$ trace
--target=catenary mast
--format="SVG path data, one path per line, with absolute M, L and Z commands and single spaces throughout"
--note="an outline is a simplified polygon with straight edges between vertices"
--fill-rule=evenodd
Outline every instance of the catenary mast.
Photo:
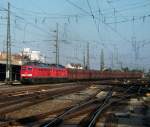
M 8 11 L 7 16 L 7 39 L 6 44 L 7 42 L 6 47 L 7 45 L 6 52 L 6 84 L 11 84 L 12 79 L 12 75 L 11 62 L 11 42 L 10 27 L 10 4 L 8 1 L 8 8 L 7 13 Z

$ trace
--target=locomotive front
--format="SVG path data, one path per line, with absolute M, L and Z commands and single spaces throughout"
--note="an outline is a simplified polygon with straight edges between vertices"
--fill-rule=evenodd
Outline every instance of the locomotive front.
M 31 66 L 21 66 L 21 83 L 32 83 L 33 69 L 33 67 Z

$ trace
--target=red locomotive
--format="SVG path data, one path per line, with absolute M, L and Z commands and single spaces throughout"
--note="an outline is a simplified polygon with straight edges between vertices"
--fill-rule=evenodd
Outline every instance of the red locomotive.
M 31 63 L 21 66 L 21 82 L 24 83 L 48 83 L 57 81 L 68 81 L 85 80 L 95 80 L 112 79 L 126 79 L 133 78 L 131 79 L 138 78 L 142 78 L 142 75 L 144 74 L 137 72 L 116 72 L 104 71 L 104 72 L 96 70 L 92 70 L 76 69 L 68 69 L 61 65 L 50 64 L 36 63 L 32 62 L 34 63 Z
M 52 82 L 57 80 L 58 81 L 62 81 L 67 80 L 68 76 L 68 71 L 63 66 L 59 65 L 56 66 L 55 64 L 46 64 L 33 62 L 31 63 L 26 64 L 28 65 L 21 66 L 21 82 L 24 83 L 45 83 Z

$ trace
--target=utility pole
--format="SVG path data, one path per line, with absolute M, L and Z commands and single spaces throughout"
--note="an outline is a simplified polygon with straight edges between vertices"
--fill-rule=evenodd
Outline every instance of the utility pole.
M 87 44 L 87 69 L 90 69 L 90 65 L 89 54 L 89 41 Z
M 139 57 L 139 47 L 137 43 L 136 38 L 134 35 L 132 38 L 132 44 L 134 52 L 135 57 L 135 61 L 136 63 Z
M 111 58 L 111 64 L 113 70 L 114 67 L 114 55 L 112 51 Z
M 83 53 L 83 65 L 85 69 L 86 63 L 85 52 L 85 48 L 84 50 Z
M 7 19 L 7 45 L 6 43 L 7 47 L 7 49 L 6 58 L 7 56 L 6 61 L 6 84 L 11 84 L 12 79 L 12 75 L 11 60 L 11 43 L 10 28 L 10 3 L 8 3 L 8 9 L 7 12 L 8 12 L 7 16 L 8 14 Z
M 100 70 L 102 71 L 104 68 L 104 56 L 103 49 L 101 50 L 100 61 Z
M 117 65 L 119 61 L 118 54 L 118 48 L 116 46 L 116 59 Z
M 139 57 L 139 47 L 136 40 L 135 29 L 135 23 L 134 25 L 135 21 L 135 17 L 133 17 L 132 22 L 133 20 L 132 29 L 132 36 L 131 40 L 132 38 L 131 42 L 132 40 L 132 45 L 134 53 L 135 61 L 134 60 L 135 64 L 136 69 L 138 66 L 138 61 L 137 61 Z
M 120 60 L 120 67 L 122 71 L 123 68 L 123 64 Z
M 56 23 L 56 39 L 55 48 L 56 46 L 55 53 L 56 53 L 55 56 L 56 54 L 55 59 L 56 65 L 60 64 L 59 63 L 59 53 L 58 40 L 58 23 Z

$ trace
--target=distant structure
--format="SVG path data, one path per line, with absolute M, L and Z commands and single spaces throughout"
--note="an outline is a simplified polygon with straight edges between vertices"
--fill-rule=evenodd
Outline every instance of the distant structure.
M 84 67 L 80 64 L 70 63 L 65 66 L 66 68 L 77 69 L 84 69 Z
M 21 65 L 27 62 L 32 61 L 36 61 L 44 63 L 45 62 L 45 58 L 41 55 L 40 51 L 33 51 L 29 48 L 24 48 L 22 52 L 20 53 L 11 54 L 11 58 L 10 56 L 11 60 L 11 64 L 14 65 Z M 0 63 L 2 64 L 6 64 L 7 54 L 7 52 L 0 52 Z
M 83 67 L 85 68 L 86 67 L 86 63 L 85 52 L 83 54 Z
M 21 54 L 11 54 L 11 64 L 14 65 L 22 65 L 22 61 L 23 57 Z M 0 63 L 2 64 L 6 64 L 7 54 L 6 52 L 0 52 Z
M 87 58 L 86 69 L 90 69 L 90 52 L 89 49 L 90 51 L 89 47 L 89 43 L 87 43 Z
M 102 48 L 100 56 L 100 70 L 103 71 L 104 69 L 104 53 Z
M 33 51 L 29 48 L 24 48 L 22 52 L 23 60 L 23 62 L 34 61 L 45 62 L 44 60 L 44 56 L 43 58 L 40 52 L 41 51 Z

